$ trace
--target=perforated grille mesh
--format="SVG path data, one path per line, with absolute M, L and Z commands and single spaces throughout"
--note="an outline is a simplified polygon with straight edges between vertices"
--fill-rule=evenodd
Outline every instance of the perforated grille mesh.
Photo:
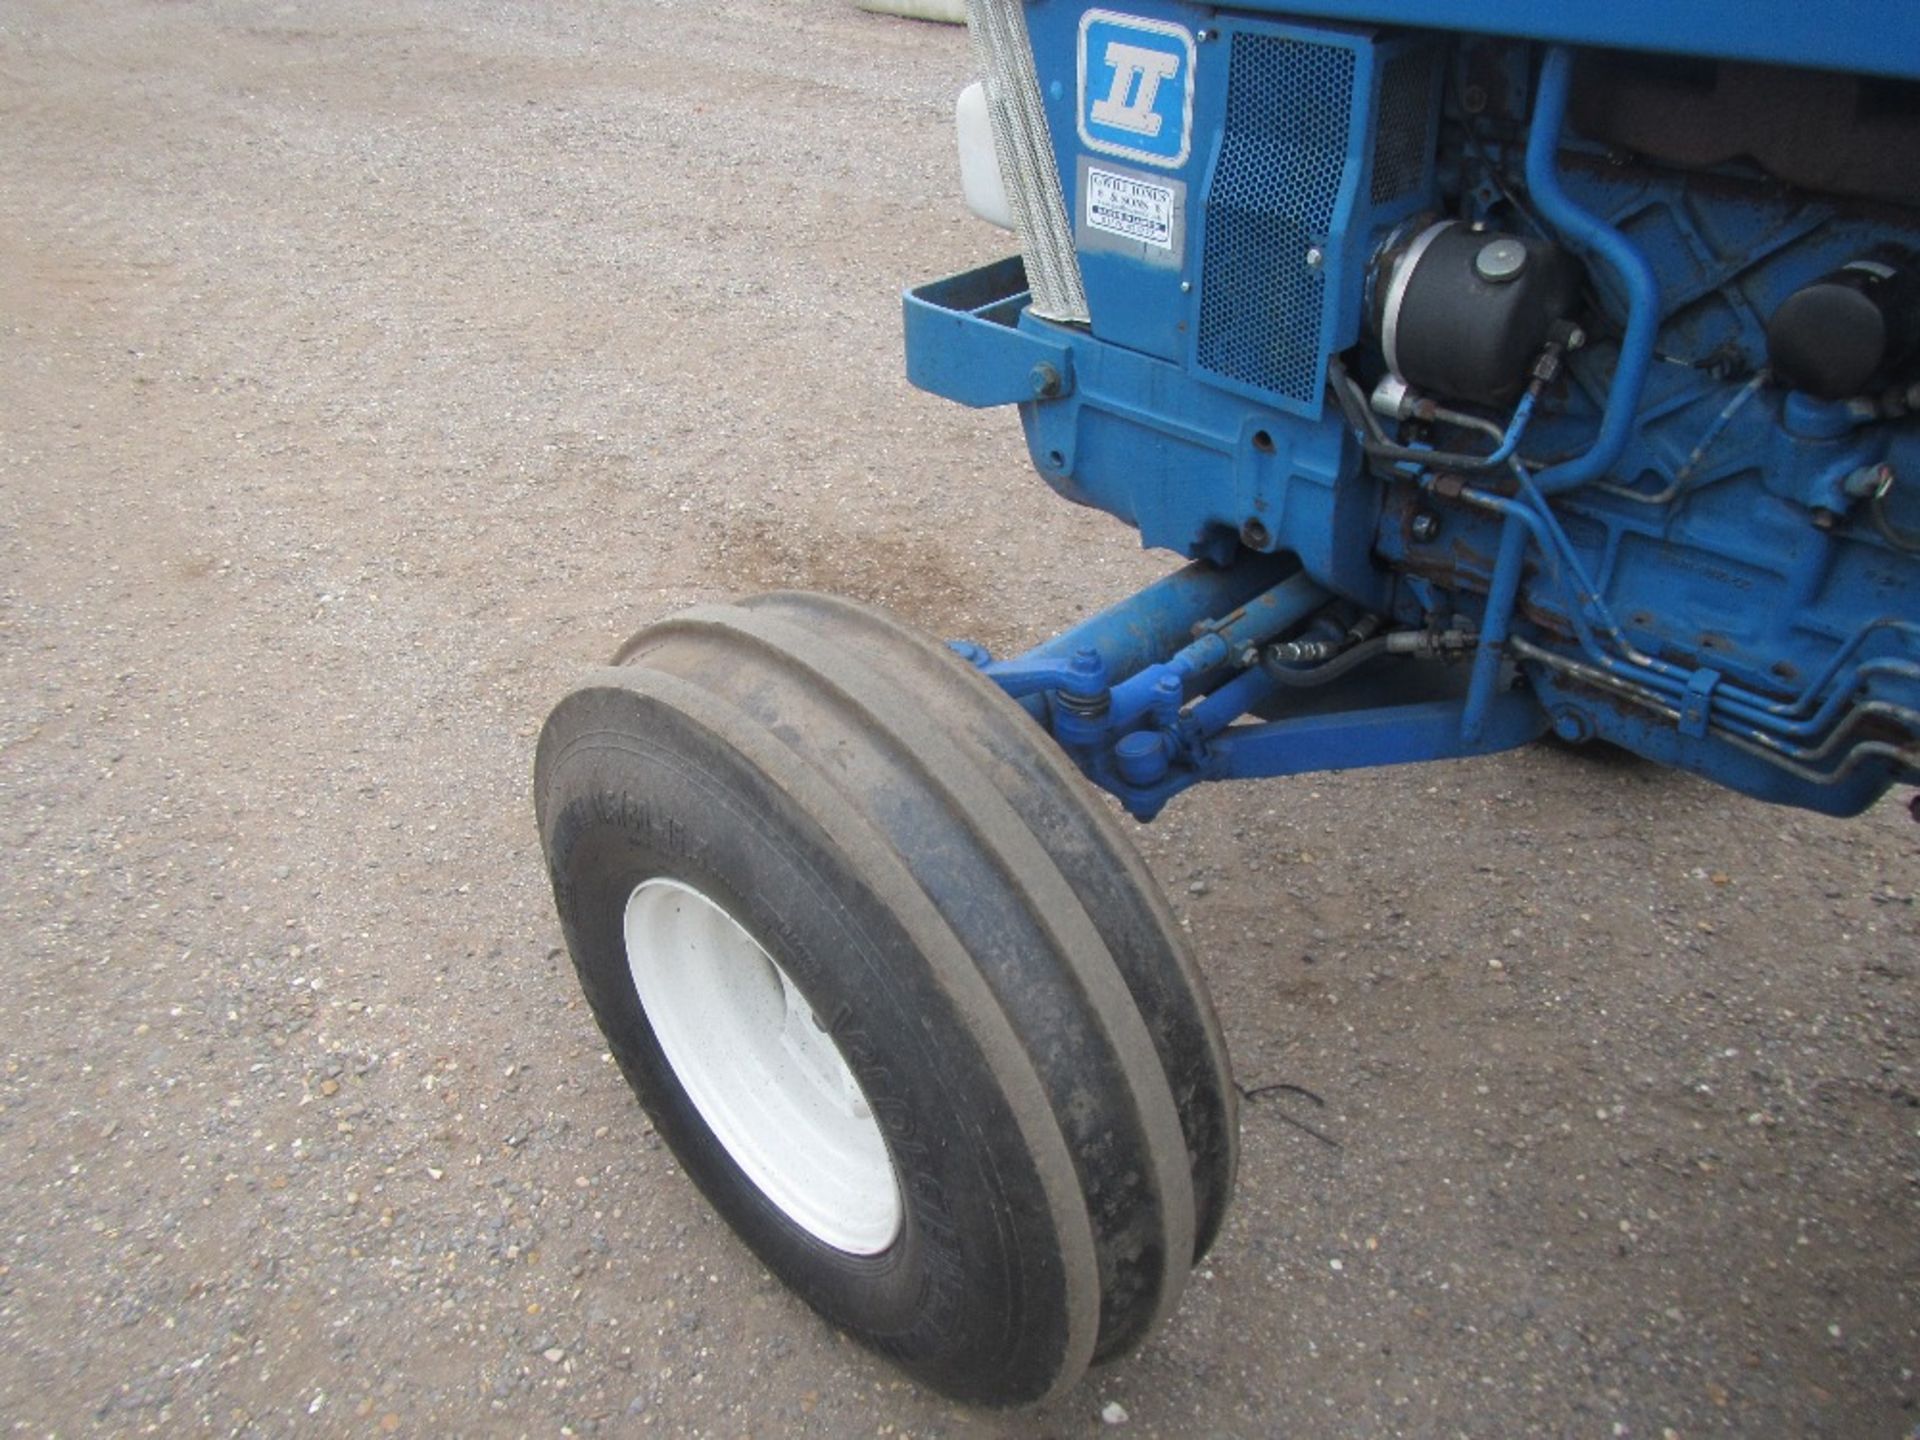
M 1395 56 L 1383 68 L 1370 193 L 1374 204 L 1395 200 L 1420 183 L 1425 169 L 1434 88 L 1438 78 L 1438 51 L 1434 46 L 1420 45 Z
M 1239 35 L 1232 40 L 1224 145 L 1208 203 L 1197 355 L 1199 365 L 1239 382 L 1272 391 L 1304 405 L 1316 405 L 1322 385 L 1320 345 L 1325 276 L 1307 261 L 1309 248 L 1328 235 L 1346 163 L 1355 60 L 1351 50 L 1274 37 Z

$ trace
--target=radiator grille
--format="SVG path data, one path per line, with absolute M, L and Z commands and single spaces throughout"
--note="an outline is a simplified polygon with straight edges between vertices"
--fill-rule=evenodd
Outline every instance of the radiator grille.
M 1223 148 L 1207 204 L 1197 356 L 1199 365 L 1238 382 L 1271 391 L 1317 411 L 1322 384 L 1321 338 L 1325 281 L 1324 268 L 1308 265 L 1308 250 L 1328 236 L 1347 161 L 1356 57 L 1350 49 L 1270 36 L 1238 35 L 1233 38 Z
M 1437 48 L 1420 44 L 1395 56 L 1383 66 L 1370 195 L 1376 206 L 1399 198 L 1419 185 L 1424 178 L 1435 89 L 1439 75 Z

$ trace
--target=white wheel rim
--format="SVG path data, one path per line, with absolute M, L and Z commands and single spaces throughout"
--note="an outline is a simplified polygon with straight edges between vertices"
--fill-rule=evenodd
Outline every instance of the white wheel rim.
M 688 884 L 657 877 L 634 888 L 623 916 L 626 954 L 637 994 L 667 1061 L 701 1117 L 740 1169 L 790 1219 L 826 1244 L 852 1255 L 874 1255 L 888 1248 L 899 1232 L 904 1208 L 883 1135 L 842 1055 L 788 976 L 723 907 Z

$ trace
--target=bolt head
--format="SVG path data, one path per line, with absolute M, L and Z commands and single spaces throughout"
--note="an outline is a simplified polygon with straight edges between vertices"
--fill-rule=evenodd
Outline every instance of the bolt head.
M 1305 255 L 1305 264 L 1311 269 L 1319 269 L 1324 265 L 1325 257 L 1323 250 L 1317 246 L 1310 246 Z
M 1436 537 L 1440 528 L 1440 520 L 1430 512 L 1422 511 L 1413 516 L 1409 526 L 1410 533 L 1413 539 L 1422 543 L 1430 541 Z
M 1565 707 L 1552 712 L 1552 722 L 1555 733 L 1564 742 L 1577 744 L 1584 743 L 1592 738 L 1592 727 L 1584 713 L 1572 707 Z

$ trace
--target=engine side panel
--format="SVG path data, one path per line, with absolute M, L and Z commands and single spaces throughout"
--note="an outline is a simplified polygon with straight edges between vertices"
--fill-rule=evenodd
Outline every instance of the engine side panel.
M 1227 565 L 1248 552 L 1292 554 L 1331 595 L 1395 628 L 1491 635 L 1568 738 L 1605 738 L 1764 797 L 1842 814 L 1915 771 L 1920 675 L 1920 317 L 1906 351 L 1900 284 L 1881 276 L 1920 270 L 1920 196 L 1905 189 L 1903 163 L 1862 158 L 1876 137 L 1920 122 L 1920 84 L 1849 79 L 1797 119 L 1827 131 L 1761 144 L 1748 72 L 1597 50 L 1575 56 L 1570 125 L 1547 136 L 1563 193 L 1646 265 L 1655 295 L 1653 359 L 1618 457 L 1599 479 L 1534 505 L 1528 487 L 1594 445 L 1615 383 L 1631 293 L 1607 253 L 1549 223 L 1528 193 L 1526 156 L 1542 74 L 1540 45 L 1470 34 L 1513 6 L 1480 6 L 1450 29 L 1386 28 L 1273 19 L 1259 4 L 1230 12 L 1150 0 L 1035 0 L 1024 12 L 1092 318 L 1086 329 L 1019 318 L 1018 332 L 1059 348 L 1070 381 L 1020 407 L 1035 466 L 1059 492 L 1135 524 L 1146 544 Z M 1580 269 L 1576 317 L 1543 317 L 1553 340 L 1519 410 L 1484 385 L 1448 391 L 1444 327 L 1418 395 L 1399 376 L 1390 316 L 1404 314 L 1427 232 L 1504 244 L 1456 281 L 1460 353 L 1510 274 L 1563 250 Z M 1878 285 L 1886 334 L 1861 394 L 1817 397 L 1789 385 L 1775 326 L 1789 300 L 1819 292 L 1797 334 L 1829 346 L 1820 306 L 1860 309 L 1846 288 Z M 1632 21 L 1641 47 L 1715 55 L 1703 30 L 1677 44 L 1678 6 L 1528 6 L 1527 32 L 1619 41 Z M 1716 159 L 1688 164 L 1685 135 L 1649 154 L 1619 141 L 1662 113 L 1707 116 Z M 1517 508 L 1531 529 L 1510 612 L 1495 572 Z M 1337 387 L 1346 375 L 1384 402 L 1363 427 Z M 1722 54 L 1782 46 L 1791 27 L 1747 26 L 1768 33 Z M 1825 189 L 1803 183 L 1822 149 L 1838 157 Z M 1464 10 L 1457 5 L 1395 5 L 1399 17 Z M 1324 5 L 1350 23 L 1371 17 L 1366 5 Z

